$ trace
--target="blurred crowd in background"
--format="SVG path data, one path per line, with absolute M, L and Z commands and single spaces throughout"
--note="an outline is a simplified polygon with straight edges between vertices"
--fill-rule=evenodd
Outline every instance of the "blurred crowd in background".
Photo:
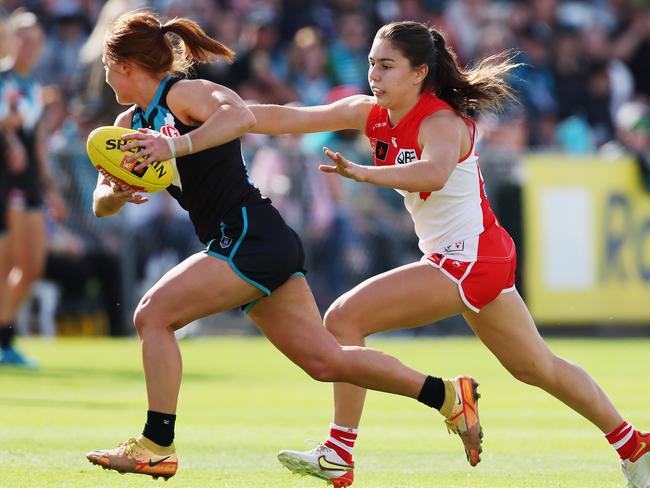
M 56 314 L 62 324 L 66 316 L 104 316 L 104 331 L 116 335 L 131 333 L 130 311 L 144 291 L 170 267 L 201 247 L 184 212 L 163 192 L 154 195 L 147 205 L 127 207 L 119 216 L 99 220 L 92 215 L 91 202 L 97 174 L 85 155 L 86 135 L 97 126 L 111 125 L 121 109 L 105 82 L 101 56 L 104 28 L 120 14 L 139 7 L 152 7 L 164 17 L 188 17 L 198 22 L 208 33 L 237 52 L 234 64 L 216 63 L 197 70 L 194 75 L 234 88 L 246 100 L 267 103 L 324 104 L 355 93 L 368 93 L 367 56 L 376 29 L 391 20 L 419 20 L 441 29 L 464 66 L 509 48 L 518 50 L 516 59 L 522 63 L 510 80 L 522 101 L 499 114 L 478 114 L 480 162 L 494 209 L 506 228 L 521 242 L 520 184 L 525 173 L 521 157 L 534 150 L 590 155 L 598 152 L 614 159 L 623 154 L 633 154 L 650 188 L 650 2 L 646 0 L 508 0 L 157 0 L 5 0 L 0 2 L 0 16 L 6 19 L 20 7 L 36 13 L 45 30 L 44 51 L 35 73 L 46 89 L 47 108 L 44 122 L 49 136 L 49 158 L 55 179 L 68 203 L 66 220 L 48 219 L 49 256 L 41 290 L 45 302 L 56 300 Z M 365 278 L 420 257 L 415 236 L 400 195 L 395 192 L 353 182 L 317 171 L 323 144 L 336 149 L 354 161 L 370 165 L 371 155 L 365 136 L 354 132 L 275 137 L 247 135 L 244 140 L 245 157 L 252 178 L 306 242 L 308 278 L 323 310 L 332 300 Z M 11 35 L 5 31 L 1 51 L 10 52 Z

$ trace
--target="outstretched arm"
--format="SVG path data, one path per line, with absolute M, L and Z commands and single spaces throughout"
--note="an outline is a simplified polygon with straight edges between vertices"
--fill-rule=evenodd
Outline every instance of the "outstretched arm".
M 255 117 L 238 95 L 230 89 L 205 80 L 183 80 L 174 85 L 167 97 L 168 104 L 173 113 L 188 125 L 194 125 L 198 127 L 185 135 L 170 138 L 154 131 L 143 129 L 136 133 L 123 136 L 128 143 L 121 147 L 124 151 L 138 147 L 142 148 L 138 153 L 127 157 L 126 162 L 147 156 L 147 160 L 137 165 L 134 169 L 139 172 L 150 162 L 184 156 L 227 143 L 241 136 L 249 130 L 255 122 Z
M 328 105 L 306 107 L 281 105 L 265 105 L 253 104 L 248 106 L 256 118 L 256 122 L 249 132 L 275 135 L 281 134 L 298 133 L 327 132 L 348 129 L 364 130 L 367 118 L 374 101 L 372 97 L 364 95 L 354 95 L 340 100 Z
M 422 148 L 421 159 L 408 164 L 387 166 L 362 166 L 349 161 L 339 153 L 324 148 L 325 154 L 334 162 L 335 166 L 321 165 L 320 169 L 325 172 L 336 173 L 353 180 L 401 190 L 411 192 L 419 192 L 436 191 L 442 189 L 458 161 L 460 154 L 460 149 L 462 138 L 462 130 L 466 130 L 463 123 L 456 115 L 449 111 L 444 111 L 435 114 L 427 118 L 420 126 L 419 140 Z

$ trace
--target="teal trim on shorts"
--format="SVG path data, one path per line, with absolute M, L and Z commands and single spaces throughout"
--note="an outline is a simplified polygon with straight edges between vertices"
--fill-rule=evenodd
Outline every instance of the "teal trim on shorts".
M 246 207 L 242 207 L 243 229 L 241 234 L 239 238 L 233 248 L 229 256 L 232 259 L 242 242 L 247 232 L 248 228 L 248 223 L 247 212 Z
M 210 241 L 207 246 L 205 252 L 210 255 L 218 258 L 227 261 L 234 272 L 242 279 L 248 283 L 256 287 L 262 291 L 268 296 L 271 294 L 271 291 L 263 285 L 249 278 L 240 271 L 233 260 L 236 252 L 244 239 L 248 229 L 248 221 L 246 207 L 242 207 L 242 213 L 244 226 L 242 232 L 233 249 L 228 257 L 223 256 L 210 250 L 210 245 L 216 240 L 214 239 Z
M 261 298 L 265 298 L 266 297 L 261 297 L 251 302 L 247 305 L 245 307 L 242 312 L 246 315 L 248 315 L 249 312 L 256 303 L 258 303 Z
M 243 310 L 244 314 L 246 314 L 247 315 L 252 308 L 257 302 L 263 298 L 267 298 L 265 297 L 260 297 L 247 305 Z M 297 277 L 295 276 L 305 277 L 305 274 L 302 272 L 295 272 L 289 277 Z

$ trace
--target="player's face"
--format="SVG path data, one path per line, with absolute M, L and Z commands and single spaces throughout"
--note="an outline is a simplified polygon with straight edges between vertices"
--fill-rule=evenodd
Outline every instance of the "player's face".
M 372 91 L 375 96 L 377 104 L 391 109 L 409 101 L 419 95 L 420 87 L 423 79 L 421 69 L 413 68 L 408 60 L 399 49 L 395 48 L 390 40 L 375 38 L 368 57 L 369 61 L 368 80 Z
M 16 57 L 15 66 L 26 71 L 31 71 L 38 61 L 41 55 L 44 43 L 44 35 L 40 27 L 34 26 L 21 29 L 17 32 L 16 39 Z
M 128 81 L 126 78 L 123 65 L 107 59 L 103 54 L 102 59 L 106 75 L 105 78 L 107 84 L 112 88 L 115 93 L 117 102 L 123 105 L 127 105 L 133 103 L 128 98 L 127 93 Z

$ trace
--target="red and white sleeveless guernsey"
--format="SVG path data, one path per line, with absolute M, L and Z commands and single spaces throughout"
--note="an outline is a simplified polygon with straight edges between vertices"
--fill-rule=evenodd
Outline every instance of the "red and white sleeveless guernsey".
M 492 210 L 487 199 L 475 149 L 476 125 L 469 117 L 464 117 L 472 140 L 470 150 L 461 158 L 442 189 L 431 192 L 409 192 L 395 189 L 404 196 L 405 205 L 412 217 L 423 258 L 457 283 L 462 299 L 471 310 L 477 312 L 501 293 L 514 290 L 514 274 L 516 263 L 514 243 L 508 233 L 501 227 Z M 375 165 L 379 166 L 411 163 L 420 160 L 421 154 L 418 137 L 421 122 L 430 115 L 441 110 L 453 110 L 451 106 L 431 93 L 425 92 L 407 115 L 395 127 L 390 126 L 387 108 L 374 105 L 369 114 L 366 125 L 366 134 L 370 141 Z

